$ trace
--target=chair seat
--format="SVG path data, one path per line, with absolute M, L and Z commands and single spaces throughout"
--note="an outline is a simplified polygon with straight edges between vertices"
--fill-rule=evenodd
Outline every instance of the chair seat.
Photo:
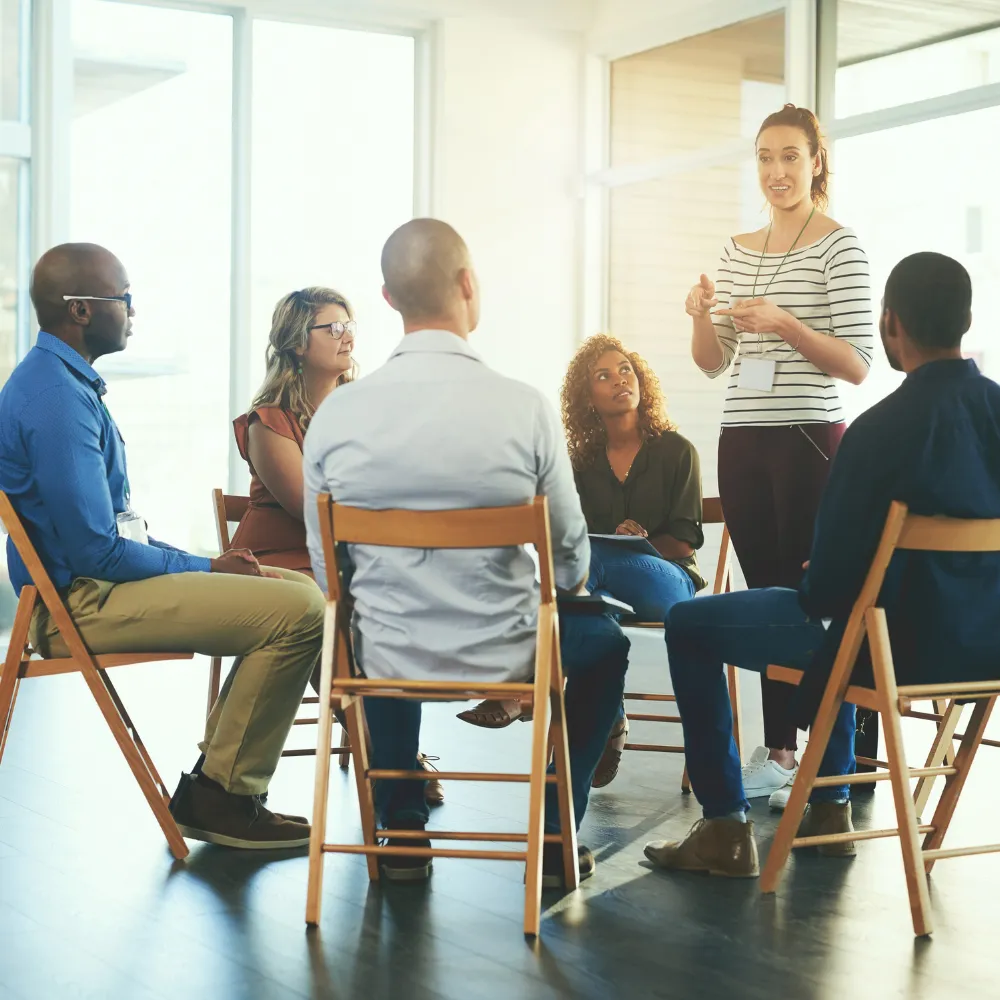
M 101 669 L 160 661 L 189 660 L 195 655 L 190 652 L 158 652 L 156 653 L 126 653 L 106 654 L 94 656 Z M 60 657 L 56 658 L 23 659 L 18 673 L 21 678 L 44 676 L 76 672 L 82 670 L 79 663 L 74 657 Z

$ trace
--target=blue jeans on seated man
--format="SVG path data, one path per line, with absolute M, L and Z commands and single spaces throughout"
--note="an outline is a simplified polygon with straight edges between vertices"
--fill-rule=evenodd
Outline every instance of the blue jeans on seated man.
M 734 741 L 732 714 L 724 663 L 763 673 L 771 663 L 807 671 L 826 633 L 822 622 L 808 618 L 799 606 L 797 591 L 783 588 L 766 588 L 705 597 L 673 607 L 665 622 L 668 659 L 677 706 L 682 720 L 687 767 L 691 784 L 706 818 L 717 818 L 750 809 L 742 783 L 741 761 Z M 847 775 L 855 771 L 854 747 L 855 705 L 843 704 L 840 709 L 818 775 Z M 811 801 L 848 799 L 848 785 L 817 788 L 812 792 Z
M 577 829 L 586 811 L 591 782 L 621 704 L 628 661 L 629 640 L 610 615 L 560 614 L 560 650 L 566 685 L 564 694 L 574 810 Z M 383 698 L 365 698 L 365 709 L 371 740 L 371 768 L 418 770 L 417 759 L 421 714 L 421 702 Z M 424 782 L 417 780 L 379 780 L 376 785 L 376 814 L 382 828 L 403 828 L 426 823 L 429 813 L 424 798 Z M 556 784 L 546 784 L 546 832 L 560 831 Z

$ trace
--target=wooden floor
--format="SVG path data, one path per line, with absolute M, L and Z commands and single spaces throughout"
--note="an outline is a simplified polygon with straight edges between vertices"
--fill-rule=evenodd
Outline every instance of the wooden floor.
M 404 997 L 411 1000 L 562 997 L 838 999 L 996 997 L 997 900 L 1000 895 L 1000 855 L 940 862 L 931 888 L 937 930 L 932 940 L 913 942 L 897 845 L 892 840 L 865 843 L 854 861 L 801 857 L 793 860 L 778 896 L 763 899 L 757 883 L 651 872 L 641 853 L 646 839 L 682 835 L 700 814 L 695 800 L 679 794 L 680 758 L 629 753 L 617 781 L 593 796 L 581 837 L 598 854 L 598 873 L 572 896 L 547 895 L 541 940 L 530 947 L 521 935 L 522 870 L 515 864 L 438 860 L 429 885 L 371 887 L 361 857 L 328 858 L 322 927 L 308 934 L 303 923 L 307 860 L 301 855 L 275 857 L 195 845 L 187 862 L 174 864 L 79 676 L 25 683 L 0 777 L 0 1000 L 102 1000 Z M 120 689 L 169 783 L 194 760 L 207 664 L 199 661 L 119 672 Z M 458 723 L 449 708 L 436 705 L 425 713 L 424 749 L 456 769 L 515 769 L 527 758 L 529 726 L 489 734 Z M 436 813 L 441 825 L 480 829 L 517 828 L 524 788 L 451 785 L 448 803 Z M 999 750 L 985 749 L 956 819 L 954 843 L 997 841 Z M 272 786 L 271 806 L 293 812 L 311 810 L 311 759 L 285 759 Z M 632 687 L 667 683 L 662 639 L 648 633 L 634 636 Z M 355 837 L 357 827 L 351 784 L 335 770 L 330 836 Z M 855 803 L 857 825 L 889 824 L 890 789 Z M 756 680 L 746 676 L 748 735 L 759 738 Z M 754 814 L 763 853 L 776 826 L 763 801 Z M 908 730 L 916 751 L 925 744 L 927 729 L 916 723 Z M 314 730 L 300 726 L 293 737 L 308 742 Z

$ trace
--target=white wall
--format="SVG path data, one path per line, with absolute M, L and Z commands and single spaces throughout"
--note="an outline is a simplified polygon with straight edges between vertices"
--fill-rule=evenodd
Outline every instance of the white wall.
M 468 242 L 484 291 L 482 322 L 472 342 L 493 368 L 537 386 L 555 399 L 566 364 L 577 343 L 580 301 L 581 153 L 582 33 L 543 29 L 505 18 L 446 18 L 439 22 L 435 42 L 439 59 L 434 98 L 436 113 L 432 213 L 454 225 Z

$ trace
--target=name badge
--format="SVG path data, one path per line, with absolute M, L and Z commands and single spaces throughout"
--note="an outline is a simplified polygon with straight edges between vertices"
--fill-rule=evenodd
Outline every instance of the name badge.
M 737 387 L 741 389 L 765 392 L 772 392 L 776 367 L 775 359 L 763 356 L 755 357 L 745 355 L 741 357 L 740 372 Z
M 119 536 L 128 539 L 144 544 L 148 544 L 148 535 L 143 517 L 130 509 L 116 515 L 116 523 Z

